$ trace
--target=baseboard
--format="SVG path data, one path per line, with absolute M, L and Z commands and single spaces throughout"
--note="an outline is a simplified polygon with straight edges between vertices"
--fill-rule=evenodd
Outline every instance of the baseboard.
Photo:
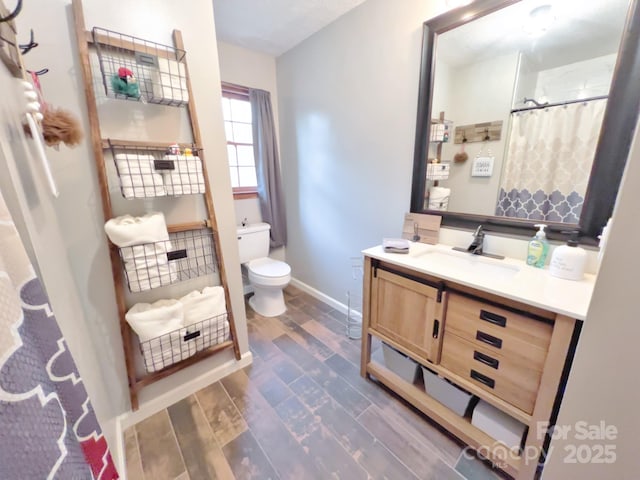
M 291 285 L 307 293 L 317 299 L 337 310 L 347 316 L 348 307 L 346 304 L 342 303 L 335 299 L 314 288 L 303 282 L 293 277 L 290 282 Z M 358 312 L 354 312 L 354 318 L 361 318 L 361 314 Z
M 137 423 L 181 400 L 209 385 L 216 382 L 232 373 L 245 367 L 251 365 L 253 359 L 251 351 L 244 353 L 239 361 L 231 360 L 183 384 L 178 388 L 174 389 L 147 402 L 141 405 L 137 411 L 126 412 L 116 418 L 116 427 L 117 441 L 114 454 L 117 458 L 117 462 L 122 478 L 126 479 L 124 474 L 125 470 L 125 462 L 124 431 Z

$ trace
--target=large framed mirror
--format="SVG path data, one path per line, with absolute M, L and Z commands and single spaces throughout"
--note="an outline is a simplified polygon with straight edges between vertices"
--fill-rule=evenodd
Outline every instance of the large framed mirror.
M 465 7 L 455 9 L 424 23 L 411 204 L 411 212 L 443 215 L 443 225 L 472 228 L 483 223 L 489 230 L 531 236 L 536 222 L 549 224 L 550 238 L 561 239 L 562 231 L 579 229 L 584 243 L 593 243 L 610 217 L 636 125 L 640 103 L 640 14 L 636 0 L 478 0 Z

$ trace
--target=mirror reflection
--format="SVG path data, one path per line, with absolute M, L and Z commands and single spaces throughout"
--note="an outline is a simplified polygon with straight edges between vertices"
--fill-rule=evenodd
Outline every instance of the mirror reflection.
M 491 216 L 572 224 L 578 224 L 588 183 L 628 6 L 628 0 L 539 1 L 525 0 L 437 36 L 433 88 L 425 205 L 427 209 Z

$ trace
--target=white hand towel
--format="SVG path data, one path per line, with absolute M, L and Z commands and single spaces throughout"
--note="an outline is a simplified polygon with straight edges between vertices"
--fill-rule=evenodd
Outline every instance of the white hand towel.
M 186 295 L 180 299 L 184 307 L 184 325 L 187 326 L 210 319 L 214 319 L 218 316 L 226 313 L 226 306 L 224 288 L 220 286 L 207 287 L 201 292 L 197 290 Z
M 159 300 L 152 304 L 144 303 L 135 304 L 125 315 L 125 318 L 129 324 L 139 337 L 141 342 L 144 342 L 169 333 L 181 328 L 183 324 L 183 304 L 176 300 Z
M 105 231 L 112 243 L 120 247 L 163 241 L 170 239 L 163 214 L 158 212 L 152 212 L 140 217 L 134 217 L 127 215 L 114 218 L 106 222 L 105 227 Z

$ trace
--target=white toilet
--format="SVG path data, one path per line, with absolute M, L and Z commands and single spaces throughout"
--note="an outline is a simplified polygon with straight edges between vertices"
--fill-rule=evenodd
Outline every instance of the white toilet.
M 249 303 L 253 310 L 260 315 L 267 317 L 278 316 L 286 311 L 283 293 L 283 289 L 288 285 L 291 279 L 291 270 L 289 265 L 284 262 L 268 258 L 270 238 L 270 225 L 266 223 L 256 223 L 237 228 L 237 233 L 239 245 L 240 261 L 247 271 L 249 281 L 254 291 L 254 295 L 249 299 Z

